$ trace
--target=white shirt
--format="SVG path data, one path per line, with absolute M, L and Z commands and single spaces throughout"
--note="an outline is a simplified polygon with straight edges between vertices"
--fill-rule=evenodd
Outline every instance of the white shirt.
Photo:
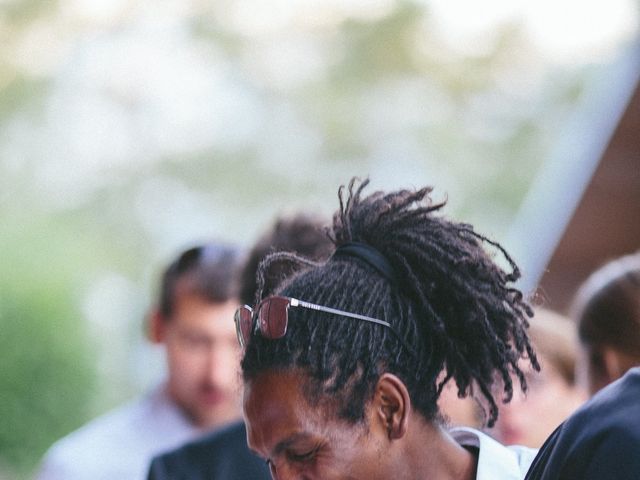
M 465 427 L 452 428 L 449 432 L 457 443 L 464 447 L 470 447 L 478 450 L 478 460 L 476 480 L 522 480 L 535 457 L 537 450 L 521 446 L 505 446 L 483 433 L 474 429 Z
M 46 454 L 37 480 L 146 480 L 150 462 L 153 456 L 179 446 L 205 432 L 193 425 L 167 395 L 164 387 L 159 387 L 143 397 L 94 419 L 82 427 L 56 442 Z

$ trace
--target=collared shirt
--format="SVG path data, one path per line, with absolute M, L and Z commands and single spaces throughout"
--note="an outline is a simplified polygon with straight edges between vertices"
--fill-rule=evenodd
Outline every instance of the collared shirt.
M 165 386 L 161 386 L 144 396 L 95 419 L 55 443 L 46 454 L 37 480 L 145 480 L 149 464 L 153 456 L 176 447 L 199 436 L 203 431 L 192 424 L 168 396 Z
M 538 450 L 520 446 L 505 446 L 483 433 L 471 428 L 459 427 L 449 430 L 455 441 L 463 447 L 478 450 L 478 459 L 476 480 L 523 480 Z

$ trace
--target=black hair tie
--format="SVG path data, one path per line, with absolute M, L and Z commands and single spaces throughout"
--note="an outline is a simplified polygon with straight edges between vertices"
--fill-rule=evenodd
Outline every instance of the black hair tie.
M 355 242 L 350 242 L 337 247 L 331 259 L 349 257 L 359 259 L 372 267 L 389 281 L 394 284 L 396 280 L 395 272 L 391 264 L 383 254 L 373 247 L 367 244 Z

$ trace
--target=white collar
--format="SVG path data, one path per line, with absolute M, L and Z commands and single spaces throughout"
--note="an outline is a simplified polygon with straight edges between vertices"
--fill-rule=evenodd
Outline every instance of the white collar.
M 537 452 L 536 450 L 525 447 L 517 446 L 506 447 L 487 435 L 474 429 L 465 427 L 452 428 L 449 432 L 457 443 L 465 447 L 478 448 L 478 463 L 476 480 L 519 480 L 523 479 Z

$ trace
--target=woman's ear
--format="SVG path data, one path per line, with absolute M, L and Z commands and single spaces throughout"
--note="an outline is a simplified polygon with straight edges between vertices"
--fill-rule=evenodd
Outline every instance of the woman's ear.
M 386 430 L 389 440 L 394 440 L 402 438 L 407 432 L 409 417 L 411 410 L 411 400 L 407 389 L 403 382 L 396 376 L 390 373 L 384 373 L 379 379 L 376 385 L 372 404 L 374 417 L 379 423 L 382 428 Z

